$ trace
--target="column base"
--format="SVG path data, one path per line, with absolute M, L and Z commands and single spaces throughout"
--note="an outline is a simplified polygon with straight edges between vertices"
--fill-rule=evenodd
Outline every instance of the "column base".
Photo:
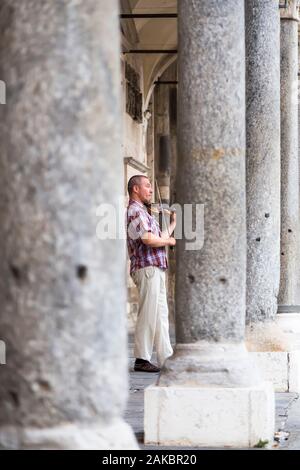
M 280 314 L 295 314 L 300 313 L 300 306 L 298 305 L 278 305 L 278 308 L 277 313 Z
M 300 308 L 298 313 L 290 313 L 286 312 L 278 313 L 276 317 L 276 322 L 281 329 L 287 337 L 292 347 L 288 349 L 300 350 Z
M 274 388 L 276 392 L 287 392 L 300 393 L 300 350 L 292 350 L 294 351 L 272 352 L 250 352 L 250 354 L 254 359 L 261 371 L 261 373 L 264 379 L 273 383 Z
M 57 427 L 40 429 L 36 428 L 24 428 L 12 426 L 4 426 L 0 427 L 0 448 L 7 449 L 22 449 L 26 450 L 30 449 L 39 450 L 120 450 L 130 450 L 139 449 L 132 430 L 128 424 L 120 419 L 108 424 L 65 424 Z
M 145 444 L 170 446 L 225 447 L 243 448 L 255 446 L 260 441 L 268 441 L 269 445 L 273 444 L 274 429 L 274 392 L 272 384 L 265 382 L 255 386 L 230 388 L 197 386 L 192 387 L 175 385 L 165 386 L 151 386 L 145 389 Z

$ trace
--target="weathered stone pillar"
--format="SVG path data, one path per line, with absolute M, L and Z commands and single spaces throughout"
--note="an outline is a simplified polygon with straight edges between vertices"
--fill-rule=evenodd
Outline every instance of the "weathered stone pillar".
M 300 49 L 299 45 L 300 39 L 300 30 L 298 26 L 298 160 L 299 182 L 299 218 L 300 216 Z M 297 305 L 300 305 L 300 249 L 298 252 L 298 274 L 297 279 L 298 277 L 297 298 Z
M 299 269 L 298 265 L 299 255 L 299 171 L 298 146 L 298 12 L 299 1 L 291 0 L 286 8 L 281 8 L 281 92 L 281 242 L 280 259 L 281 263 L 280 284 L 278 303 L 277 323 L 287 338 L 285 352 L 273 354 L 274 367 L 269 371 L 269 375 L 272 379 L 276 390 L 296 392 L 300 392 L 300 343 L 299 339 L 300 327 L 299 282 Z M 286 6 L 281 1 L 281 7 Z
M 263 350 L 280 346 L 280 335 L 275 323 L 280 274 L 280 19 L 278 5 L 274 0 L 247 0 L 245 4 L 246 32 L 246 169 L 247 195 L 247 306 L 248 342 L 251 350 Z
M 171 150 L 170 134 L 169 111 L 169 87 L 163 84 L 156 86 L 154 93 L 155 123 L 155 175 L 160 192 L 162 201 L 165 204 L 169 204 L 170 200 L 170 172 Z M 157 188 L 155 184 L 155 192 L 157 192 Z M 158 193 L 157 195 L 156 201 L 158 201 Z
M 176 94 L 174 99 L 173 85 L 169 83 L 177 79 L 177 63 L 175 62 L 169 66 L 160 78 L 161 84 L 157 84 L 154 92 L 155 116 L 155 175 L 162 199 L 162 203 L 168 205 L 177 201 L 174 194 L 176 165 Z M 169 267 L 167 275 L 167 291 L 170 322 L 171 329 L 174 325 L 175 297 L 175 268 L 176 250 L 168 250 L 168 263 Z M 160 216 L 161 227 L 165 227 L 164 218 Z M 159 202 L 158 192 L 155 184 L 156 202 Z M 166 217 L 167 223 L 170 219 Z M 175 93 L 177 91 L 175 86 Z
M 274 321 L 277 311 L 277 299 L 279 287 L 280 269 L 280 20 L 278 6 L 274 0 L 246 0 L 246 7 L 246 141 L 247 221 L 247 323 L 253 324 L 270 320 Z
M 172 155 L 172 150 L 170 134 L 170 108 L 169 85 L 162 83 L 161 85 L 157 84 L 154 91 L 154 106 L 155 112 L 154 123 L 155 153 L 155 179 L 154 183 L 155 197 L 155 202 L 159 203 L 159 193 L 161 198 L 162 204 L 169 206 L 170 202 L 170 175 Z M 168 302 L 170 306 L 169 315 L 171 324 L 174 317 L 174 307 L 172 311 L 172 301 L 174 298 L 174 293 L 170 287 L 170 282 L 172 275 L 174 280 L 174 270 L 171 262 L 167 273 L 166 282 Z M 159 223 L 164 231 L 166 227 L 165 221 L 168 224 L 168 217 L 164 217 L 161 213 L 159 217 Z M 168 80 L 169 76 L 169 69 L 160 77 L 162 82 Z M 175 251 L 168 250 L 168 258 L 174 258 Z
M 169 90 L 170 106 L 170 128 L 171 150 L 172 160 L 171 158 L 170 173 L 170 205 L 176 203 L 176 186 L 177 164 L 177 85 L 171 85 Z M 169 260 L 168 258 L 169 266 L 168 291 L 168 302 L 170 314 L 174 324 L 175 314 L 175 290 L 176 268 L 176 248 L 173 250 L 169 250 Z M 173 74 L 172 81 L 177 81 L 177 61 L 172 66 Z
M 297 278 L 297 292 L 295 302 L 296 305 L 289 308 L 285 307 L 280 307 L 279 313 L 277 317 L 277 320 L 286 333 L 290 335 L 291 339 L 294 343 L 296 349 L 300 351 L 300 314 L 299 316 L 300 308 L 298 307 L 300 304 L 300 250 L 298 250 L 297 257 L 297 267 L 298 271 Z M 300 190 L 300 125 L 299 126 L 300 118 L 300 86 L 299 73 L 300 55 L 300 51 L 299 44 L 300 38 L 299 34 L 300 32 L 298 26 L 298 154 L 299 176 L 299 192 Z M 299 207 L 300 205 L 300 198 L 299 200 Z M 281 315 L 281 310 L 283 312 Z M 300 385 L 299 390 L 300 392 Z
M 171 168 L 170 181 L 170 201 L 172 205 L 176 200 L 176 186 L 177 164 L 177 86 L 170 86 L 170 131 L 172 154 Z
M 246 4 L 246 92 L 247 156 L 246 160 L 247 190 L 247 347 L 254 354 L 265 378 L 272 381 L 277 391 L 297 391 L 297 352 L 291 352 L 291 343 L 288 336 L 278 324 L 277 317 L 277 303 L 280 275 L 280 20 L 278 4 L 272 0 L 248 0 Z
M 109 240 L 101 241 L 96 238 L 96 207 L 103 203 L 116 204 L 123 187 L 121 151 L 118 0 L 105 1 L 79 0 L 24 2 L 16 0 L 2 0 L 1 5 L 0 75 L 7 85 L 7 105 L 0 108 L 0 257 L 0 330 L 7 347 L 7 364 L 0 367 L 0 446 L 7 448 L 97 449 L 134 448 L 136 444 L 132 431 L 121 417 L 127 397 L 127 363 L 125 313 L 125 251 L 123 241 Z
M 274 413 L 274 395 L 271 385 L 262 381 L 245 347 L 246 242 L 245 161 L 245 87 L 244 0 L 229 0 L 222 2 L 215 0 L 182 0 L 178 4 L 179 12 L 179 100 L 177 201 L 181 204 L 204 204 L 204 219 L 205 237 L 203 249 L 190 251 L 185 239 L 178 241 L 177 250 L 176 334 L 177 343 L 174 356 L 167 361 L 157 384 L 145 391 L 145 442 L 158 442 L 162 444 L 222 446 L 253 446 L 260 440 L 272 440 Z
M 295 312 L 300 313 L 300 306 L 296 303 L 298 274 L 297 263 L 297 255 L 299 251 L 299 176 L 298 153 L 298 23 L 299 19 L 298 12 L 298 0 L 291 0 L 287 9 L 281 9 L 281 274 L 279 296 L 279 312 Z

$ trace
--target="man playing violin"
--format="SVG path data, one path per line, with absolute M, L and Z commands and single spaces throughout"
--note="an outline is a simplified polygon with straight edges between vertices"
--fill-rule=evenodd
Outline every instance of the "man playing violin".
M 153 191 L 149 180 L 146 176 L 135 175 L 128 181 L 129 204 L 127 210 L 127 244 L 130 261 L 130 273 L 139 293 L 139 306 L 135 334 L 134 352 L 135 358 L 134 371 L 159 372 L 165 360 L 173 354 L 169 333 L 168 309 L 165 282 L 165 274 L 168 266 L 165 246 L 175 246 L 177 240 L 169 235 L 174 231 L 176 224 L 176 214 L 172 212 L 169 229 L 161 231 L 156 219 L 148 213 L 147 208 L 151 203 Z M 150 362 L 155 345 L 159 368 Z

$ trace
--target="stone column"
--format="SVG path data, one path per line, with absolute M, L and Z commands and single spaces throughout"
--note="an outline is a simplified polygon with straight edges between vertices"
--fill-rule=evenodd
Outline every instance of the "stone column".
M 286 335 L 288 342 L 285 353 L 287 357 L 283 359 L 283 365 L 286 371 L 286 379 L 278 383 L 275 389 L 296 392 L 300 392 L 300 327 L 299 282 L 299 245 L 300 241 L 299 234 L 299 164 L 298 151 L 298 23 L 299 19 L 298 12 L 299 1 L 291 0 L 287 8 L 281 8 L 281 133 L 281 248 L 280 253 L 281 267 L 277 322 Z M 276 363 L 276 371 L 280 370 L 278 357 Z M 272 376 L 274 381 L 275 375 L 273 370 Z
M 170 181 L 170 189 L 171 187 L 170 202 L 171 204 L 176 202 L 176 186 L 177 164 L 177 85 L 170 87 L 170 131 L 172 154 L 171 168 Z
M 247 0 L 245 4 L 246 32 L 246 182 L 247 197 L 247 306 L 248 342 L 250 350 L 260 350 L 281 347 L 282 339 L 275 323 L 280 274 L 280 18 L 278 4 L 272 0 Z
M 155 157 L 155 178 L 154 182 L 155 198 L 155 202 L 159 204 L 159 195 L 157 187 L 158 186 L 162 203 L 169 207 L 170 201 L 170 171 L 172 155 L 170 132 L 170 114 L 169 85 L 163 84 L 157 84 L 154 91 L 154 103 L 155 115 L 154 119 Z M 172 312 L 172 305 L 170 305 L 170 299 L 172 303 L 172 292 L 169 287 L 171 276 L 171 269 L 169 269 L 166 278 L 166 283 L 168 303 L 171 307 L 169 311 L 169 316 L 171 325 L 174 317 L 174 309 Z M 166 223 L 170 222 L 168 217 L 163 217 L 161 213 L 158 218 L 161 227 L 164 231 L 166 228 Z M 161 77 L 162 81 L 168 80 L 169 74 L 168 69 Z M 168 260 L 170 257 L 174 258 L 174 250 L 168 250 Z M 174 269 L 173 271 L 173 279 L 174 277 Z
M 169 113 L 169 86 L 164 84 L 156 86 L 154 93 L 155 123 L 155 175 L 160 192 L 163 205 L 164 204 L 169 204 L 170 200 L 170 174 L 171 152 L 170 130 Z M 159 199 L 156 193 L 156 203 Z M 155 183 L 155 192 L 157 193 L 157 188 Z
M 291 0 L 287 9 L 281 9 L 281 272 L 279 296 L 278 300 L 280 313 L 285 312 L 295 312 L 300 313 L 300 306 L 296 303 L 298 274 L 297 257 L 299 250 L 299 177 L 298 154 L 298 24 L 299 18 L 297 9 L 299 0 Z
M 177 201 L 181 204 L 204 204 L 204 223 L 205 237 L 202 249 L 190 251 L 187 239 L 179 240 L 177 247 L 176 310 L 176 346 L 174 356 L 167 361 L 157 384 L 145 391 L 145 441 L 176 445 L 231 446 L 253 446 L 261 439 L 273 440 L 274 396 L 271 384 L 263 382 L 251 360 L 244 343 L 245 327 L 246 262 L 245 141 L 245 65 L 244 0 L 229 0 L 222 2 L 215 0 L 180 0 L 179 5 L 179 100 Z
M 168 205 L 177 201 L 174 197 L 174 187 L 176 167 L 176 102 L 174 99 L 174 89 L 170 82 L 177 80 L 177 63 L 175 62 L 169 66 L 167 70 L 160 76 L 161 85 L 157 84 L 154 92 L 155 96 L 155 170 L 156 168 L 155 176 L 161 193 L 162 203 Z M 175 268 L 176 250 L 168 250 L 168 264 L 169 266 L 167 278 L 167 290 L 170 324 L 171 330 L 174 328 L 175 296 L 174 290 L 175 286 Z M 164 218 L 160 216 L 161 227 L 164 227 Z M 160 201 L 157 193 L 156 198 L 156 202 Z M 170 217 L 165 217 L 168 224 Z M 156 193 L 158 189 L 155 187 Z M 175 86 L 175 93 L 177 92 Z
M 299 391 L 299 353 L 292 351 L 293 345 L 284 325 L 280 325 L 277 316 L 277 299 L 279 290 L 280 270 L 280 17 L 277 3 L 272 0 L 248 0 L 246 4 L 246 94 L 247 154 L 246 158 L 247 192 L 247 347 L 254 355 L 265 378 L 273 382 L 276 391 Z
M 153 97 L 148 106 L 148 109 L 151 114 L 148 121 L 146 135 L 146 147 L 147 163 L 146 161 L 147 166 L 150 170 L 148 171 L 148 175 L 152 184 L 153 188 L 155 187 L 154 183 L 155 169 L 155 152 L 154 147 L 155 149 L 154 134 L 154 112 Z
M 300 39 L 300 30 L 298 26 L 298 160 L 299 182 L 299 215 L 300 213 L 300 49 L 299 45 Z M 298 252 L 298 278 L 297 297 L 297 305 L 300 305 L 300 249 Z
M 172 160 L 171 158 L 170 173 L 170 205 L 174 204 L 177 200 L 176 195 L 176 185 L 177 163 L 177 85 L 171 85 L 169 89 L 170 111 L 170 128 L 171 150 Z M 169 293 L 168 302 L 170 314 L 172 320 L 171 324 L 174 324 L 175 316 L 175 290 L 176 268 L 176 248 L 173 250 L 169 250 L 169 276 L 168 283 Z M 171 65 L 173 73 L 172 76 L 172 81 L 177 81 L 177 61 Z
M 136 448 L 133 432 L 122 418 L 127 395 L 127 361 L 125 315 L 125 251 L 123 241 L 96 239 L 96 208 L 103 203 L 116 204 L 123 189 L 121 150 L 120 72 L 118 1 L 64 1 L 22 2 L 15 0 L 3 0 L 1 4 L 0 76 L 7 84 L 7 105 L 0 108 L 0 257 L 0 331 L 7 348 L 7 364 L 0 367 L 0 447 L 20 449 L 91 449 Z

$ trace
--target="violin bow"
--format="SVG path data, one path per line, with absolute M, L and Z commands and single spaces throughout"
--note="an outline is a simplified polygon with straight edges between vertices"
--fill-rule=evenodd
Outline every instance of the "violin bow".
M 165 214 L 163 209 L 161 196 L 160 191 L 156 178 L 155 177 L 155 181 L 158 195 L 159 199 L 159 202 L 162 210 L 162 214 L 164 222 L 165 225 L 168 233 L 169 239 L 170 237 L 169 228 L 166 222 Z

